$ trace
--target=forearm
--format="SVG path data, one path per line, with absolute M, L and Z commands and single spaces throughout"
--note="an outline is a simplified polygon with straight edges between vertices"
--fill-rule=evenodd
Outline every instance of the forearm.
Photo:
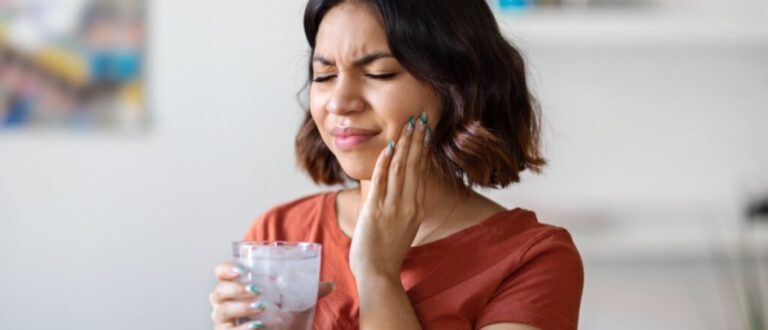
M 360 304 L 360 329 L 364 330 L 371 329 L 402 329 L 409 330 L 422 329 L 418 319 L 399 278 L 395 279 L 382 276 L 370 275 L 357 277 L 357 286 Z

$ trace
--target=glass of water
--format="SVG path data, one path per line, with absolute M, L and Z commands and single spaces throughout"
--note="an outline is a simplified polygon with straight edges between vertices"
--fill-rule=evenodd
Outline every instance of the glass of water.
M 234 262 L 245 271 L 240 280 L 246 284 L 255 284 L 261 291 L 260 299 L 266 304 L 263 312 L 256 316 L 249 318 L 236 320 L 238 324 L 254 321 L 261 321 L 263 325 L 262 329 L 308 330 L 312 328 L 318 291 L 321 259 L 321 245 L 316 243 L 300 242 L 268 241 L 251 242 L 247 241 L 233 242 L 233 252 Z

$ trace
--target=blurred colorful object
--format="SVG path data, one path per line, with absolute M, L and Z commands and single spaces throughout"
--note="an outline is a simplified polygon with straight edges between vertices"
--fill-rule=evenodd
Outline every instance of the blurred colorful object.
M 653 6 L 658 0 L 494 0 L 493 2 L 498 10 L 515 12 L 526 9 L 547 8 L 604 8 L 608 7 L 615 8 L 631 8 Z
M 0 0 L 0 130 L 14 128 L 43 128 L 58 127 L 84 129 L 130 130 L 145 128 L 148 120 L 144 94 L 145 10 L 144 0 Z
M 499 8 L 504 9 L 520 9 L 529 6 L 529 1 L 527 0 L 499 0 L 498 2 Z

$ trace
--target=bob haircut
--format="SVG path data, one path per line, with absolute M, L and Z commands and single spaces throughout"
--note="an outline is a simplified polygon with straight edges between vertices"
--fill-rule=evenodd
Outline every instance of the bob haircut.
M 431 160 L 441 180 L 458 190 L 466 192 L 475 186 L 485 188 L 502 188 L 520 180 L 520 172 L 527 169 L 539 174 L 546 161 L 540 154 L 540 129 L 539 108 L 528 88 L 524 61 L 520 52 L 503 37 L 492 13 L 485 0 L 349 0 L 368 5 L 379 17 L 385 31 L 390 50 L 399 63 L 417 79 L 427 82 L 439 92 L 443 104 L 442 117 L 433 132 Z M 318 184 L 344 184 L 350 179 L 323 140 L 308 110 L 295 140 L 298 163 Z M 325 14 L 345 0 L 309 0 L 305 10 L 304 27 L 306 38 L 311 48 L 309 60 L 309 85 L 313 76 L 312 58 L 314 54 L 319 26 Z

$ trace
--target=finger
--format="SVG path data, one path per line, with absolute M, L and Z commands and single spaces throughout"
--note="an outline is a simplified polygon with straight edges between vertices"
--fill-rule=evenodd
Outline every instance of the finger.
M 262 329 L 266 326 L 265 325 L 262 321 L 258 320 L 253 320 L 255 321 L 250 321 L 242 324 L 231 330 L 239 330 Z
M 428 171 L 430 167 L 431 163 L 430 151 L 429 144 L 431 136 L 431 129 L 428 125 L 424 125 L 426 126 L 424 136 L 420 167 L 420 175 L 419 186 L 417 194 L 417 205 L 425 205 L 427 187 L 429 175 Z
M 386 195 L 388 172 L 389 167 L 392 156 L 396 147 L 393 141 L 388 141 L 388 143 L 384 150 L 380 154 L 376 162 L 372 176 L 368 194 L 365 204 L 372 203 L 378 204 L 378 202 L 383 200 Z
M 224 262 L 216 267 L 214 272 L 217 279 L 221 281 L 233 281 L 237 279 L 243 273 L 244 273 L 243 269 L 229 262 Z
M 405 205 L 421 205 L 416 203 L 417 191 L 421 178 L 421 173 L 422 151 L 424 146 L 423 142 L 426 131 L 427 116 L 426 112 L 422 112 L 417 121 L 417 127 L 413 133 L 411 144 L 407 158 L 406 165 L 402 197 L 402 203 Z
M 234 328 L 234 322 L 222 323 L 218 323 L 214 322 L 214 330 L 230 330 Z
M 209 301 L 213 304 L 219 304 L 226 301 L 241 299 L 253 299 L 261 295 L 261 290 L 257 286 L 252 284 L 248 285 L 245 285 L 234 282 L 219 282 L 212 293 L 209 296 Z
M 389 169 L 387 188 L 387 192 L 385 200 L 385 204 L 389 207 L 396 207 L 401 195 L 401 188 L 403 184 L 407 158 L 410 146 L 411 136 L 412 138 L 415 127 L 415 119 L 411 116 L 402 130 L 390 164 Z
M 235 301 L 225 302 L 214 307 L 211 317 L 214 323 L 234 323 L 235 319 L 250 317 L 257 315 L 263 312 L 266 307 L 266 302 L 259 300 L 253 301 Z
M 335 290 L 335 283 L 331 282 L 323 282 L 322 284 L 321 282 L 318 291 L 318 299 L 326 296 Z

